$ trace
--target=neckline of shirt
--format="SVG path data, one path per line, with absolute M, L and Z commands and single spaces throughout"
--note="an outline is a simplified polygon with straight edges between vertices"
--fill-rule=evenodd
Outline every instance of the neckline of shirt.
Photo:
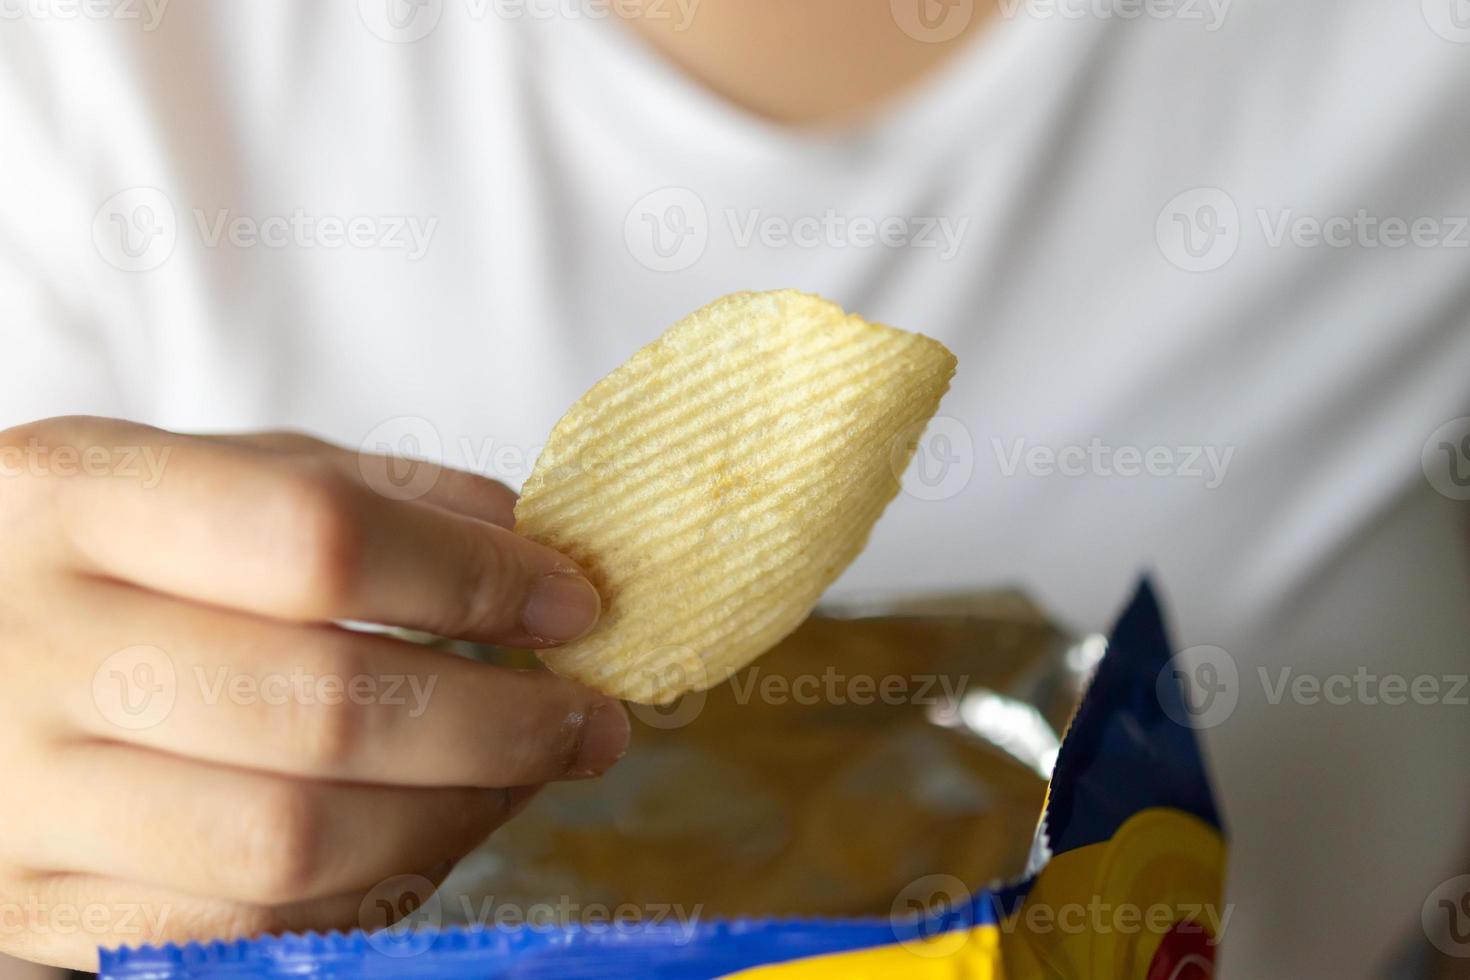
M 857 146 L 932 139 L 959 120 L 985 119 L 989 113 L 1017 110 L 1017 88 L 1012 79 L 1029 65 L 1046 64 L 1045 52 L 1037 48 L 1067 33 L 1050 30 L 1053 22 L 1021 16 L 1007 17 L 999 15 L 965 46 L 924 78 L 900 92 L 862 120 L 838 125 L 803 127 L 780 123 L 741 107 L 699 82 L 610 16 L 568 17 L 558 39 L 569 43 L 545 45 L 546 57 L 570 57 L 585 69 L 606 73 L 643 116 L 660 118 L 667 127 L 704 150 L 738 162 L 788 164 L 805 159 L 848 155 Z

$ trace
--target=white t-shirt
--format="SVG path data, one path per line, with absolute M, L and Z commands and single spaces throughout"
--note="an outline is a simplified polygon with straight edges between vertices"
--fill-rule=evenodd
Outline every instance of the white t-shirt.
M 0 4 L 0 309 L 4 359 L 0 426 L 61 412 L 118 415 L 185 430 L 299 427 L 345 443 L 413 447 L 519 485 L 552 423 L 583 390 L 681 315 L 728 291 L 793 286 L 824 294 L 867 316 L 939 337 L 959 355 L 960 370 L 917 469 L 836 592 L 845 595 L 1018 585 L 1077 630 L 1104 630 L 1141 570 L 1152 569 L 1172 608 L 1179 644 L 1236 677 L 1206 735 L 1232 836 L 1232 912 L 1223 959 L 1226 977 L 1362 977 L 1419 924 L 1420 909 L 1465 845 L 1470 713 L 1463 704 L 1397 705 L 1382 681 L 1470 671 L 1465 469 L 1424 472 L 1422 457 L 1466 467 L 1470 386 L 1470 21 L 1454 3 L 1236 0 L 1139 5 L 1017 0 L 960 56 L 863 126 L 818 133 L 786 130 L 735 110 L 660 61 L 596 8 L 458 0 L 301 4 L 276 0 L 121 6 L 102 19 L 51 0 Z M 918 35 L 944 36 L 947 22 L 894 17 Z

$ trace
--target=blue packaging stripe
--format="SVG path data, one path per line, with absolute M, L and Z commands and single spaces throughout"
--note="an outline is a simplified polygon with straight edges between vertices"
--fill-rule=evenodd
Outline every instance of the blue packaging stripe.
M 249 941 L 101 951 L 102 977 L 117 980 L 182 980 L 186 978 L 391 977 L 496 980 L 561 980 L 578 977 L 638 977 L 650 980 L 686 980 L 719 976 L 760 965 L 887 944 L 963 925 L 964 915 L 897 925 L 886 919 L 832 921 L 787 919 L 737 920 L 678 925 L 534 928 L 456 928 L 408 933 L 292 935 Z
M 687 980 L 716 977 L 757 966 L 920 939 L 977 925 L 995 924 L 1018 908 L 1030 885 L 1023 883 L 998 890 L 980 892 L 959 907 L 912 920 L 745 919 L 688 924 L 663 923 L 637 926 L 568 927 L 456 928 L 405 933 L 292 935 L 248 941 L 101 951 L 102 976 L 111 980 L 195 980 L 203 978 L 376 977 L 443 978 L 450 980 L 562 980 L 581 977 L 638 977 L 653 980 Z

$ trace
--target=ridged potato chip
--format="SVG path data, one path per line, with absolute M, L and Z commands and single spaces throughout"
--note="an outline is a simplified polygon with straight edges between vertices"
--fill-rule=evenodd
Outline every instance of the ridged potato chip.
M 817 296 L 789 290 L 729 295 L 686 317 L 590 389 L 555 426 L 516 506 L 516 531 L 574 558 L 587 572 L 604 600 L 603 617 L 587 637 L 540 655 L 553 670 L 625 700 L 657 705 L 721 682 L 789 634 L 810 612 L 823 592 L 863 549 L 874 523 L 899 490 L 899 480 L 954 373 L 956 358 L 938 341 L 862 319 Z

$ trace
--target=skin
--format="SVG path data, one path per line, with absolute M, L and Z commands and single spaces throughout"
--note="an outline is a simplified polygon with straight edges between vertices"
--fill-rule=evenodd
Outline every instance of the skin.
M 645 40 L 659 54 L 705 88 L 750 113 L 780 123 L 807 126 L 839 125 L 862 117 L 929 78 L 985 28 L 997 11 L 995 0 L 689 0 L 632 0 L 612 6 L 624 16 L 626 26 Z M 936 25 L 952 11 L 960 25 L 951 38 L 947 29 L 940 39 L 915 38 L 901 29 L 895 8 L 906 4 L 921 10 Z
M 0 632 L 0 716 L 7 720 L 1 747 L 0 951 L 45 963 L 95 970 L 95 946 L 248 936 L 285 930 L 357 928 L 380 897 L 401 908 L 404 894 L 434 884 L 547 781 L 594 776 L 611 766 L 627 747 L 628 721 L 620 704 L 552 674 L 487 666 L 399 640 L 339 628 L 341 620 L 389 623 L 469 639 L 538 647 L 579 636 L 596 620 L 596 595 L 570 560 L 510 532 L 514 493 L 491 481 L 445 469 L 422 498 L 403 501 L 379 494 L 365 476 L 387 462 L 286 433 L 227 438 L 184 436 L 118 421 L 73 417 L 0 432 Z M 125 447 L 166 461 L 156 485 L 121 466 L 84 472 L 57 451 L 114 453 Z M 124 682 L 161 686 L 174 692 L 162 711 L 133 717 L 112 694 Z M 546 576 L 591 593 L 590 603 L 528 609 L 528 599 Z M 293 673 L 341 686 L 283 689 L 224 686 Z M 147 673 L 113 655 L 143 647 Z M 352 680 L 379 686 L 343 696 Z M 66 917 L 95 915 L 85 928 Z

